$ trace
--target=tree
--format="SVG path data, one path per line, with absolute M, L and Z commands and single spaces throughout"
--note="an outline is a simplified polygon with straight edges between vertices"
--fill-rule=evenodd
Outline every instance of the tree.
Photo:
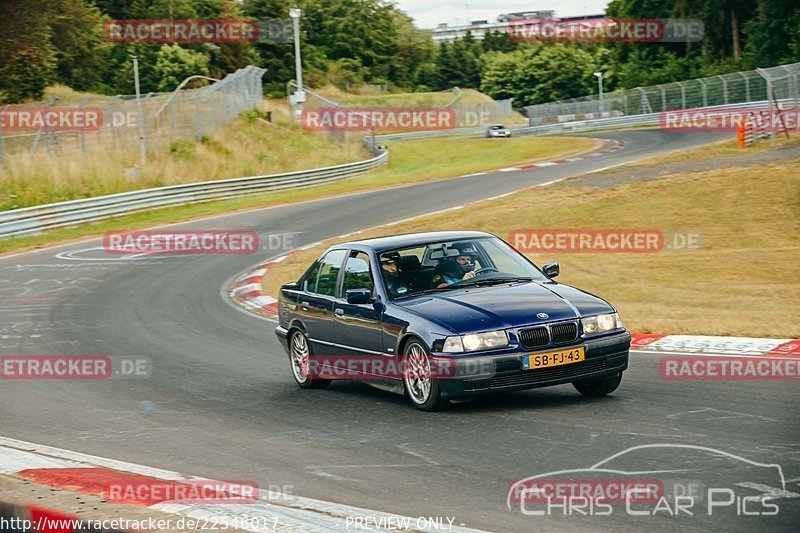
M 558 43 L 545 45 L 537 45 L 527 49 L 504 54 L 495 52 L 484 55 L 482 63 L 482 80 L 481 89 L 495 99 L 514 98 L 516 106 L 521 106 L 580 96 L 594 92 L 595 79 L 592 74 L 596 69 L 596 65 L 591 54 L 579 48 Z
M 485 34 L 481 44 L 483 52 L 490 52 L 494 51 L 503 52 L 509 52 L 518 49 L 519 43 L 511 38 L 508 32 L 502 32 L 498 31 L 490 31 Z
M 159 80 L 157 90 L 163 92 L 173 91 L 184 79 L 192 75 L 208 75 L 208 57 L 202 53 L 182 48 L 177 45 L 163 44 L 157 55 L 154 70 Z
M 50 3 L 52 11 L 49 23 L 52 33 L 50 41 L 55 53 L 56 64 L 54 79 L 59 82 L 81 91 L 92 90 L 104 90 L 100 85 L 102 72 L 106 66 L 111 46 L 103 37 L 103 24 L 106 19 L 96 7 L 81 0 L 55 0 Z
M 52 31 L 50 27 L 44 0 L 33 1 L 18 3 L 13 0 L 0 0 L 4 16 L 0 18 L 0 96 L 5 103 L 18 103 L 28 99 L 40 99 L 53 77 L 56 64 L 55 50 L 50 42 Z

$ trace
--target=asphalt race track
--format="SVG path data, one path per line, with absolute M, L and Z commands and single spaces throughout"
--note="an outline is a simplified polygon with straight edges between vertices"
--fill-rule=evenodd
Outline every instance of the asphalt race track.
M 787 490 L 800 494 L 800 430 L 796 381 L 684 382 L 661 380 L 658 355 L 634 354 L 620 389 L 611 397 L 589 401 L 567 386 L 511 394 L 458 404 L 446 412 L 421 413 L 403 398 L 356 383 L 340 383 L 320 391 L 302 391 L 294 384 L 286 358 L 273 333 L 273 323 L 238 310 L 221 295 L 231 278 L 256 262 L 277 254 L 159 257 L 125 261 L 86 249 L 102 245 L 97 239 L 0 259 L 0 354 L 83 354 L 150 358 L 154 370 L 148 379 L 77 381 L 0 381 L 0 435 L 101 456 L 218 479 L 253 480 L 263 486 L 288 486 L 302 496 L 412 516 L 451 516 L 458 525 L 493 531 L 588 530 L 790 531 L 800 523 L 800 496 L 781 499 L 779 515 L 745 517 L 733 506 L 691 516 L 630 516 L 621 511 L 608 516 L 527 516 L 505 504 L 510 482 L 550 471 L 588 467 L 630 447 L 646 444 L 689 444 L 719 449 L 756 462 L 782 465 Z M 592 135 L 625 142 L 619 151 L 556 166 L 439 181 L 259 210 L 173 226 L 177 229 L 252 229 L 262 234 L 302 232 L 299 245 L 504 193 L 655 154 L 718 140 L 718 135 L 633 131 Z M 711 485 L 749 487 L 753 495 L 764 493 L 771 486 L 750 469 L 693 450 L 652 448 L 638 452 L 621 466 L 629 470 L 681 470 L 681 476 Z

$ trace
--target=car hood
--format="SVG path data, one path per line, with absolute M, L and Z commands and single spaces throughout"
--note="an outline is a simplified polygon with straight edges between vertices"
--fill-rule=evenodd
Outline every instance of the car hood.
M 509 328 L 575 318 L 605 312 L 612 312 L 613 308 L 602 299 L 573 287 L 552 282 L 528 282 L 519 284 L 462 289 L 411 298 L 394 302 L 399 306 L 421 317 L 434 322 L 456 333 L 465 333 Z M 537 317 L 542 313 L 548 314 L 545 318 Z

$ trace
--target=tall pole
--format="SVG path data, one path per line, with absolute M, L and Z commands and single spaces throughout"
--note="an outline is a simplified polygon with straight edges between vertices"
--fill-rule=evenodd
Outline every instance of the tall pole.
M 293 22 L 295 58 L 296 76 L 296 91 L 294 95 L 295 110 L 298 117 L 302 114 L 302 105 L 305 101 L 305 93 L 303 89 L 302 72 L 302 63 L 300 45 L 300 35 L 299 20 L 302 13 L 300 9 L 293 7 L 290 11 L 290 16 Z
M 139 128 L 140 159 L 142 168 L 146 165 L 146 150 L 144 114 L 141 100 L 140 89 L 140 84 L 138 64 L 138 60 L 137 56 L 133 56 L 134 79 L 135 83 L 135 90 Z
M 593 76 L 596 76 L 598 80 L 599 98 L 599 103 L 601 114 L 604 110 L 604 103 L 603 80 L 603 72 L 595 72 Z

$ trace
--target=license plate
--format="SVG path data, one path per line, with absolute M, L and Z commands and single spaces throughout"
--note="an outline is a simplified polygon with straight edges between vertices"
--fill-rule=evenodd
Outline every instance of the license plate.
M 558 351 L 534 354 L 523 357 L 523 369 L 529 370 L 533 370 L 541 368 L 559 366 L 584 361 L 585 359 L 585 347 L 584 346 Z

